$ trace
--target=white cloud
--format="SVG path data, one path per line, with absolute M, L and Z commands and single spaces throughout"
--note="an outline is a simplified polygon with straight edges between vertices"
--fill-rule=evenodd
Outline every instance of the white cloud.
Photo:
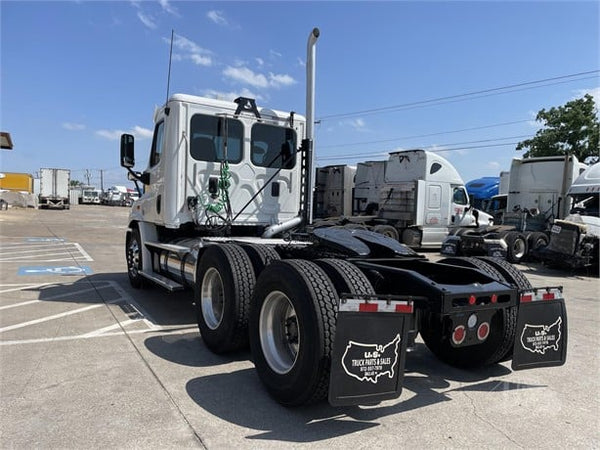
M 597 88 L 586 89 L 582 89 L 575 91 L 575 97 L 572 99 L 578 99 L 583 98 L 586 94 L 590 94 L 592 96 L 597 110 L 600 110 L 600 87 L 595 87 Z
M 229 66 L 224 69 L 223 74 L 227 77 L 239 82 L 245 83 L 255 87 L 264 88 L 268 87 L 269 82 L 266 77 L 262 74 L 253 72 L 252 70 L 246 67 L 233 67 Z
M 97 132 L 96 130 L 96 135 L 104 138 L 108 140 L 115 141 L 120 139 L 121 134 L 125 133 L 125 131 L 121 130 L 98 130 Z
M 268 77 L 261 73 L 257 73 L 246 67 L 236 67 L 228 66 L 223 70 L 223 75 L 235 81 L 250 85 L 259 88 L 279 88 L 289 86 L 297 83 L 295 79 L 289 75 L 285 74 L 279 74 L 269 73 Z
M 343 127 L 350 127 L 357 131 L 367 131 L 366 124 L 366 122 L 361 118 L 358 118 L 354 119 L 350 119 L 344 120 L 339 122 L 339 125 Z
M 228 25 L 228 22 L 224 15 L 222 11 L 212 10 L 207 12 L 206 16 L 213 22 L 218 25 L 224 26 Z
M 205 56 L 197 54 L 191 54 L 187 56 L 191 61 L 195 63 L 196 65 L 207 66 L 207 67 L 212 65 L 212 58 L 208 56 Z
M 135 126 L 133 129 L 131 134 L 140 139 L 152 138 L 153 134 L 153 131 L 149 129 L 141 127 L 142 126 Z
M 138 126 L 134 126 L 131 130 L 127 131 L 119 130 L 108 130 L 100 129 L 102 130 L 97 130 L 95 134 L 100 137 L 104 138 L 108 140 L 115 141 L 119 140 L 121 135 L 125 133 L 134 135 L 138 139 L 147 139 L 152 137 L 154 131 Z
M 277 74 L 269 73 L 269 84 L 274 87 L 290 86 L 297 82 L 290 76 L 286 74 Z
M 282 56 L 282 54 L 274 50 L 270 50 L 269 53 L 272 58 L 281 58 Z
M 150 16 L 145 14 L 141 11 L 137 11 L 137 16 L 142 23 L 147 27 L 151 29 L 156 29 L 157 27 L 155 20 Z
M 87 127 L 85 125 L 76 123 L 66 122 L 62 124 L 62 126 L 63 128 L 70 131 L 76 131 L 83 130 Z
M 259 66 L 263 66 L 264 64 L 264 60 L 261 58 L 258 57 L 254 59 L 256 60 L 256 61 Z
M 189 59 L 196 65 L 209 66 L 213 66 L 212 52 L 200 46 L 186 37 L 179 35 L 175 35 L 173 41 L 173 47 L 184 54 L 180 54 L 174 53 L 173 58 L 175 61 Z M 170 44 L 170 38 L 162 38 L 165 42 Z
M 256 100 L 263 100 L 263 97 L 251 91 L 244 87 L 241 91 L 233 91 L 227 92 L 214 90 L 210 89 L 204 90 L 202 94 L 206 97 L 213 98 L 221 100 L 227 100 L 232 101 L 239 97 L 252 98 Z
M 487 167 L 496 171 L 499 171 L 501 167 L 500 163 L 496 161 L 491 161 L 487 163 Z
M 306 65 L 305 61 L 302 58 L 298 57 L 297 58 L 297 64 L 302 67 L 305 67 Z
M 176 16 L 179 17 L 179 13 L 175 7 L 171 5 L 169 0 L 159 0 L 159 3 L 163 10 L 168 13 Z

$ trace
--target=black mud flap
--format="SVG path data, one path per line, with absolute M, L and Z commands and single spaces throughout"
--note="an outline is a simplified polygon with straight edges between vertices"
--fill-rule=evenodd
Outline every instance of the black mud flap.
M 330 376 L 329 403 L 334 406 L 340 406 L 377 403 L 384 400 L 396 398 L 401 394 L 405 363 L 408 331 L 411 323 L 413 308 L 412 301 L 361 300 L 353 299 L 341 299 L 338 315 Z
M 567 317 L 564 299 L 560 298 L 549 300 L 523 302 L 523 294 L 521 294 L 521 303 L 519 307 L 519 313 L 511 368 L 517 370 L 543 367 L 559 366 L 565 364 L 567 349 Z

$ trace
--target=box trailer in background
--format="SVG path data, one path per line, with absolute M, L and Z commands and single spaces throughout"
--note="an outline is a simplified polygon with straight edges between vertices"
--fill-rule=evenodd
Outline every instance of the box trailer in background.
M 29 194 L 33 193 L 33 178 L 31 174 L 21 173 L 12 173 L 4 172 L 0 174 L 0 190 L 14 191 L 19 192 L 25 192 Z
M 70 169 L 42 168 L 40 171 L 40 181 L 39 208 L 56 208 L 69 209 L 70 205 L 70 194 L 69 190 L 70 180 Z
M 573 155 L 527 158 L 523 159 L 515 158 L 511 163 L 505 211 L 495 215 L 494 226 L 477 230 L 463 230 L 448 237 L 444 242 L 441 253 L 448 255 L 478 255 L 505 256 L 510 262 L 517 263 L 528 256 L 532 256 L 542 247 L 548 244 L 550 227 L 555 220 L 564 218 L 569 214 L 571 200 L 567 195 L 569 189 L 575 180 L 588 166 L 581 162 Z M 497 254 L 498 242 L 505 251 Z M 495 201 L 499 196 L 491 198 Z
M 314 214 L 316 217 L 349 216 L 353 215 L 353 191 L 356 168 L 345 165 L 333 165 L 316 169 L 316 179 L 314 195 Z

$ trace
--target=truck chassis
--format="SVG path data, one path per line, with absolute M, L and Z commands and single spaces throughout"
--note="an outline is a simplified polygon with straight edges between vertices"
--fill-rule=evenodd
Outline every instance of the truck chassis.
M 260 239 L 199 237 L 173 241 L 148 241 L 143 239 L 145 224 L 132 223 L 125 242 L 128 273 L 132 286 L 142 289 L 151 281 L 173 291 L 189 287 L 194 289 L 195 306 L 200 335 L 210 350 L 218 354 L 250 348 L 258 375 L 269 393 L 282 404 L 292 406 L 317 402 L 327 397 L 332 405 L 365 404 L 398 397 L 401 392 L 406 351 L 420 332 L 426 345 L 439 359 L 453 366 L 467 368 L 493 364 L 513 358 L 513 370 L 563 364 L 566 356 L 566 315 L 561 287 L 533 289 L 525 277 L 506 261 L 496 258 L 450 258 L 434 263 L 394 240 L 373 232 L 358 229 L 320 228 L 309 234 L 292 236 L 292 241 L 272 239 L 266 244 Z M 553 330 L 553 334 L 536 347 L 522 338 L 532 330 Z M 538 299 L 544 302 L 543 314 L 539 315 Z

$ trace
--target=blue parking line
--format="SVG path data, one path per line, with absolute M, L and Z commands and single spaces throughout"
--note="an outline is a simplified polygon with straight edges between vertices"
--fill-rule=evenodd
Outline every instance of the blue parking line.
M 17 274 L 21 276 L 36 275 L 89 275 L 93 273 L 92 269 L 88 266 L 24 266 L 19 268 Z

